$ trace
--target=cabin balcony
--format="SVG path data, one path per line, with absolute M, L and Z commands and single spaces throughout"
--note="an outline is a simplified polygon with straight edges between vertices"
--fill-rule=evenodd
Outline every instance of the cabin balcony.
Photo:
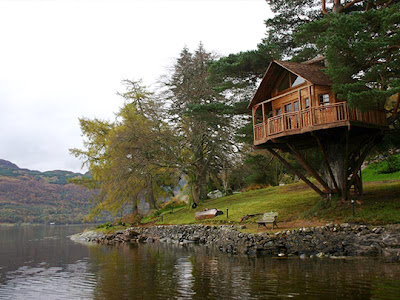
M 364 112 L 354 108 L 348 108 L 345 101 L 344 102 L 312 107 L 304 110 L 287 113 L 282 114 L 266 119 L 264 114 L 264 121 L 254 125 L 254 145 L 259 145 L 265 143 L 270 140 L 285 136 L 300 134 L 313 131 L 343 126 L 352 126 L 352 125 L 364 127 L 382 127 L 387 126 L 386 116 L 384 111 L 376 110 Z

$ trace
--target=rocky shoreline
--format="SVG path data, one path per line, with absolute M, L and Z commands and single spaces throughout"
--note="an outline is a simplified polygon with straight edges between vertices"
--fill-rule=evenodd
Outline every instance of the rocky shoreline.
M 392 225 L 373 227 L 364 225 L 336 224 L 331 223 L 325 226 L 284 230 L 274 233 L 266 233 L 254 234 L 241 232 L 243 225 L 223 225 L 219 226 L 205 225 L 177 225 L 145 227 L 133 227 L 107 235 L 91 231 L 72 236 L 71 240 L 82 241 L 113 245 L 124 243 L 152 243 L 156 242 L 175 243 L 183 246 L 189 244 L 196 243 L 216 247 L 223 252 L 236 254 L 272 256 L 298 256 L 302 258 L 311 257 L 327 257 L 336 258 L 352 256 L 384 257 L 393 261 L 400 261 L 400 225 Z

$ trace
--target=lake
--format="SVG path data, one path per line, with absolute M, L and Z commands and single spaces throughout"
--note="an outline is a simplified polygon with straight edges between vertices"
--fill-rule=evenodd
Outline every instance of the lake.
M 179 246 L 170 244 L 124 245 L 116 247 L 72 242 L 68 236 L 82 231 L 86 226 L 33 226 L 31 227 L 0 227 L 0 299 L 281 299 L 285 298 L 306 299 L 400 299 L 400 264 L 387 262 L 376 259 L 316 259 L 282 258 L 265 258 L 227 255 L 203 246 Z

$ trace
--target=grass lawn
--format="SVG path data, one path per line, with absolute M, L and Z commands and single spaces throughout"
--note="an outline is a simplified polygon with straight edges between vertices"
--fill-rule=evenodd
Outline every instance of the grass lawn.
M 367 166 L 362 172 L 363 182 L 372 182 L 381 181 L 396 180 L 400 180 L 400 171 L 395 172 L 391 173 L 381 173 L 382 169 L 386 169 L 387 167 L 387 162 L 385 161 L 381 161 L 383 162 L 379 162 L 373 163 Z M 400 155 L 394 155 L 393 158 L 400 160 Z
M 195 210 L 187 207 L 183 207 L 173 212 L 165 210 L 162 214 L 163 220 L 154 224 L 191 224 L 195 223 L 210 224 L 239 223 L 242 217 L 249 214 L 273 211 L 279 213 L 278 224 L 282 228 L 319 225 L 328 222 L 354 222 L 374 224 L 400 223 L 400 181 L 393 182 L 374 182 L 365 184 L 365 194 L 356 205 L 356 214 L 353 218 L 351 205 L 334 199 L 329 201 L 323 200 L 312 190 L 302 183 L 291 184 L 279 187 L 271 187 L 264 189 L 237 194 L 213 200 L 205 200 Z M 193 214 L 197 211 L 201 211 L 207 208 L 218 208 L 225 214 L 209 220 L 196 221 Z M 255 224 L 257 217 L 246 220 L 246 224 Z M 226 215 L 226 208 L 229 208 L 229 220 Z M 148 217 L 146 221 L 151 221 Z

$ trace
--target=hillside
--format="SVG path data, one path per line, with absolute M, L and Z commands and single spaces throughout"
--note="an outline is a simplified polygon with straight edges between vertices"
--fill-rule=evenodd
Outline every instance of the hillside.
M 173 212 L 169 210 L 161 212 L 162 220 L 159 216 L 145 219 L 144 223 L 153 221 L 157 224 L 180 224 L 203 223 L 213 224 L 228 223 L 240 223 L 241 218 L 246 215 L 272 211 L 279 212 L 278 223 L 279 229 L 309 226 L 314 226 L 330 222 L 343 222 L 377 224 L 400 223 L 400 177 L 396 180 L 383 182 L 371 182 L 365 184 L 365 195 L 356 203 L 355 214 L 353 218 L 351 205 L 334 199 L 328 203 L 320 197 L 303 183 L 298 183 L 246 192 L 213 200 L 209 199 L 201 203 L 196 210 L 185 207 L 175 208 Z M 216 208 L 222 210 L 224 214 L 213 219 L 196 221 L 193 214 L 197 211 L 201 211 L 207 208 Z M 257 217 L 253 217 L 246 221 L 250 227 L 257 228 L 255 224 Z M 229 208 L 229 219 L 226 215 L 226 208 Z
M 87 214 L 90 207 L 90 200 L 92 197 L 92 192 L 82 187 L 72 184 L 68 184 L 67 180 L 71 178 L 90 176 L 87 174 L 82 174 L 59 170 L 55 171 L 42 172 L 19 168 L 18 166 L 8 161 L 0 159 L 0 223 L 15 223 L 19 222 L 38 223 L 48 223 L 52 222 L 64 224 L 67 223 L 81 223 L 83 218 Z

